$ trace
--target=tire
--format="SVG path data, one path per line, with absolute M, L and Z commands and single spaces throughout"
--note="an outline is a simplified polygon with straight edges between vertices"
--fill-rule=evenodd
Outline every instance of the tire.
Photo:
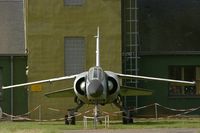
M 3 112 L 1 106 L 0 109 L 0 119 L 2 119 Z

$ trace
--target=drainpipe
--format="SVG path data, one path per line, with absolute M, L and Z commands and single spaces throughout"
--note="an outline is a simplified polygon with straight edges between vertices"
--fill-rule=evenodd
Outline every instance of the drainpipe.
M 10 59 L 10 68 L 11 76 L 10 74 L 11 79 L 10 83 L 11 81 L 11 84 L 12 86 L 14 81 L 12 80 L 14 80 L 13 75 L 13 57 L 11 54 Z M 13 120 L 13 117 L 12 117 L 14 113 L 12 112 L 14 111 L 13 104 L 13 88 L 11 88 L 11 120 Z
M 28 52 L 27 43 L 27 35 L 26 37 L 27 33 L 27 26 L 26 22 L 28 18 L 27 13 L 26 14 L 28 7 L 28 1 L 27 0 L 23 0 L 23 13 L 24 27 L 24 36 L 25 50 L 25 54 L 29 53 Z

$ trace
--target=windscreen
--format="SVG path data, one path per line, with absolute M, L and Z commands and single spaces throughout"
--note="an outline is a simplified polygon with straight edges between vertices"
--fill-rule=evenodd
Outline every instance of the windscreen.
M 99 67 L 94 67 L 90 68 L 90 69 L 88 73 L 88 77 L 89 81 L 96 80 L 94 79 L 103 80 L 104 78 L 104 74 L 103 70 Z

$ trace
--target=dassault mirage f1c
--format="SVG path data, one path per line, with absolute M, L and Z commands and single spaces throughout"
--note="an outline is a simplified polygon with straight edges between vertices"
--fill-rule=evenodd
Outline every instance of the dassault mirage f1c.
M 74 83 L 73 87 L 65 89 L 55 91 L 48 93 L 44 94 L 48 97 L 70 97 L 74 96 L 75 98 L 75 102 L 79 105 L 73 110 L 76 111 L 85 104 L 94 104 L 95 106 L 94 119 L 97 123 L 99 114 L 98 113 L 98 105 L 103 105 L 111 103 L 113 103 L 118 107 L 123 110 L 121 96 L 132 96 L 147 95 L 151 95 L 152 91 L 144 89 L 138 88 L 129 87 L 120 85 L 120 79 L 125 79 L 148 80 L 152 80 L 170 82 L 174 83 L 183 84 L 193 85 L 196 83 L 194 82 L 177 80 L 160 78 L 142 76 L 117 73 L 110 71 L 103 71 L 103 70 L 100 66 L 99 40 L 99 28 L 97 28 L 97 35 L 95 36 L 96 40 L 96 66 L 92 67 L 87 71 L 82 73 L 69 76 L 67 76 L 55 78 L 20 84 L 8 86 L 3 86 L 2 89 L 14 88 L 16 87 L 27 86 L 35 84 L 39 84 L 49 82 L 53 82 L 63 80 L 74 79 Z M 68 117 L 74 115 L 72 112 Z

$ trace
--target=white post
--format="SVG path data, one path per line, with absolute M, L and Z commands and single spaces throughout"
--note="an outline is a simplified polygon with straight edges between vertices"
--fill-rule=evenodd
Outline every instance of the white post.
M 106 115 L 104 119 L 105 123 L 105 127 L 106 129 L 107 121 L 107 117 Z
M 109 128 L 110 119 L 109 121 L 109 115 L 107 115 L 107 127 Z
M 87 117 L 85 115 L 83 119 L 84 123 L 84 128 L 87 129 Z

